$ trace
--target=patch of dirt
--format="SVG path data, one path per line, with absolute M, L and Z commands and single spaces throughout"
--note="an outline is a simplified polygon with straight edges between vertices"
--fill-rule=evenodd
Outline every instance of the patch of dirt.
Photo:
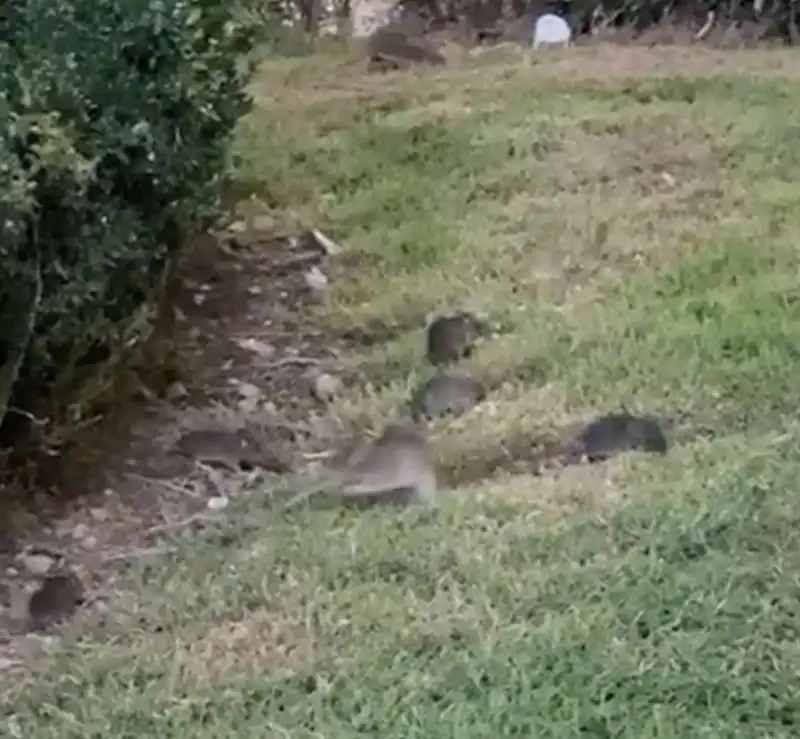
M 556 436 L 542 435 L 537 438 L 532 438 L 526 433 L 492 444 L 476 439 L 476 446 L 462 448 L 457 458 L 452 458 L 442 465 L 442 479 L 451 488 L 492 479 L 505 474 L 540 476 L 545 470 L 546 466 L 552 466 L 561 451 L 562 443 Z
M 617 442 L 616 447 L 605 459 L 588 457 L 574 446 L 580 426 L 574 425 L 570 427 L 537 434 L 517 433 L 499 442 L 489 443 L 477 438 L 475 446 L 460 446 L 457 453 L 441 464 L 442 478 L 448 486 L 454 488 L 509 475 L 558 477 L 559 472 L 568 468 L 601 466 L 615 457 L 634 450 L 634 443 L 627 440 Z M 693 442 L 704 435 L 699 427 L 684 426 L 671 445 Z M 640 448 L 637 453 L 646 453 Z
M 231 486 L 251 484 L 257 476 L 298 466 L 302 455 L 324 444 L 324 435 L 307 420 L 325 409 L 325 401 L 316 397 L 314 374 L 324 371 L 336 375 L 341 354 L 362 335 L 329 336 L 316 310 L 321 297 L 307 277 L 309 270 L 326 268 L 324 250 L 310 248 L 306 239 L 281 237 L 238 221 L 220 235 L 201 239 L 184 269 L 176 309 L 180 376 L 161 396 L 145 387 L 123 400 L 103 422 L 82 430 L 77 441 L 40 479 L 41 488 L 13 496 L 22 503 L 5 509 L 0 534 L 0 566 L 8 583 L 30 584 L 52 568 L 66 564 L 86 586 L 89 604 L 102 605 L 119 567 L 159 552 L 147 544 L 153 530 L 179 529 L 218 504 L 222 508 Z M 3 634 L 4 612 L 0 607 L 0 662 L 12 664 L 19 656 L 8 633 Z M 380 341 L 386 333 L 379 330 L 375 340 Z M 9 606 L 8 594 L 0 603 Z
M 336 341 L 354 345 L 364 348 L 369 348 L 386 344 L 399 338 L 410 331 L 422 331 L 423 327 L 420 323 L 411 321 L 399 323 L 388 324 L 374 319 L 362 325 L 355 325 L 338 329 L 334 327 L 330 332 L 329 336 Z

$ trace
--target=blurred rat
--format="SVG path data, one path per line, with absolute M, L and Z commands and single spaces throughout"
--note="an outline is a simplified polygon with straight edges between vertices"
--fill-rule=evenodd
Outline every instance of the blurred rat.
M 467 373 L 459 371 L 443 371 L 431 378 L 415 391 L 410 402 L 410 406 L 413 417 L 418 420 L 423 418 L 430 419 L 448 414 L 457 416 L 467 412 L 484 400 L 486 396 L 485 390 L 481 384 Z
M 312 484 L 296 494 L 288 503 L 289 507 L 318 493 L 325 493 L 340 502 L 367 504 L 382 502 L 394 502 L 431 507 L 436 505 L 437 483 L 435 468 L 429 452 L 427 441 L 415 425 L 408 423 L 392 423 L 385 428 L 379 437 L 363 445 L 344 462 L 339 469 L 324 474 L 321 484 Z
M 644 416 L 636 416 L 624 410 L 619 412 L 603 415 L 588 423 L 577 437 L 567 444 L 565 451 L 565 460 L 574 461 L 585 457 L 591 464 L 606 460 L 615 455 L 627 451 L 638 451 L 649 453 L 667 454 L 668 442 L 660 424 L 655 418 Z
M 187 431 L 179 438 L 174 447 L 174 451 L 181 455 L 215 467 L 224 467 L 232 471 L 260 468 L 279 473 L 288 472 L 288 465 L 275 448 L 269 445 L 264 437 L 248 429 L 243 428 L 232 430 L 207 428 Z
M 450 315 L 437 317 L 427 326 L 426 341 L 426 357 L 434 366 L 456 362 L 463 358 L 468 358 L 472 353 L 479 340 L 490 332 L 488 325 L 471 313 L 464 311 L 459 311 Z
M 85 595 L 82 583 L 74 573 L 66 571 L 49 574 L 44 577 L 35 591 L 29 596 L 20 585 L 14 584 L 9 586 L 11 595 L 10 619 L 15 630 L 24 631 L 40 631 L 65 620 L 72 616 L 85 601 Z

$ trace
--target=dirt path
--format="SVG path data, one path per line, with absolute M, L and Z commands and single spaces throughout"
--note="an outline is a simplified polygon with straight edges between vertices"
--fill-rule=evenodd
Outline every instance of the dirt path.
M 326 404 L 315 395 L 314 374 L 333 368 L 355 334 L 336 335 L 325 329 L 320 298 L 308 284 L 307 273 L 325 266 L 327 255 L 321 245 L 307 235 L 277 236 L 264 216 L 234 222 L 229 230 L 203 241 L 182 278 L 182 292 L 178 301 L 178 352 L 184 371 L 160 399 L 151 394 L 122 404 L 112 416 L 81 434 L 81 448 L 57 465 L 51 496 L 41 492 L 30 497 L 30 509 L 7 512 L 0 548 L 0 562 L 6 581 L 19 583 L 31 590 L 38 576 L 63 564 L 76 571 L 88 589 L 89 600 L 101 607 L 116 574 L 125 564 L 149 555 L 148 534 L 155 530 L 177 529 L 208 508 L 210 499 L 222 500 L 232 487 L 252 479 L 254 461 L 276 471 L 295 465 L 303 453 L 323 441 L 319 430 Z M 0 660 L 11 665 L 18 654 L 14 640 L 0 629 Z M 244 427 L 258 443 L 255 453 L 249 445 L 239 457 L 231 445 L 242 437 L 233 433 Z M 210 461 L 209 445 L 225 450 Z M 213 436 L 191 433 L 211 429 Z M 9 606 L 10 591 L 0 602 Z

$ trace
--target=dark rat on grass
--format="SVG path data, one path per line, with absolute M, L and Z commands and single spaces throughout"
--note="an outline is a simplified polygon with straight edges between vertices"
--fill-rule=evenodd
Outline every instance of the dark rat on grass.
M 485 387 L 466 372 L 462 371 L 441 371 L 419 387 L 412 396 L 410 403 L 411 415 L 416 419 L 431 419 L 448 414 L 457 416 L 467 412 L 484 400 L 486 396 Z
M 598 417 L 586 425 L 579 435 L 566 445 L 565 458 L 572 461 L 586 457 L 590 463 L 603 461 L 617 454 L 628 451 L 638 451 L 648 453 L 667 454 L 668 444 L 666 436 L 659 421 L 651 416 L 637 416 L 623 410 Z
M 433 365 L 441 365 L 456 362 L 471 355 L 479 340 L 489 334 L 490 330 L 488 324 L 467 311 L 458 311 L 449 315 L 437 317 L 430 322 L 426 331 L 426 357 Z

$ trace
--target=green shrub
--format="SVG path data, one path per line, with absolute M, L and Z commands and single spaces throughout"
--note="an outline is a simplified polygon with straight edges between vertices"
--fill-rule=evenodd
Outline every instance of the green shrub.
M 14 404 L 29 410 L 52 389 L 54 380 L 84 363 L 101 359 L 130 329 L 133 318 L 147 306 L 171 256 L 176 255 L 191 227 L 207 225 L 214 212 L 217 189 L 226 171 L 228 138 L 250 103 L 244 90 L 250 74 L 244 59 L 253 45 L 253 29 L 241 21 L 235 3 L 207 0 L 30 0 L 2 4 L 6 22 L 0 32 L 0 143 L 3 159 L 0 175 L 0 194 L 6 231 L 13 230 L 16 238 L 3 238 L 0 253 L 0 382 L 0 415 L 12 380 Z

